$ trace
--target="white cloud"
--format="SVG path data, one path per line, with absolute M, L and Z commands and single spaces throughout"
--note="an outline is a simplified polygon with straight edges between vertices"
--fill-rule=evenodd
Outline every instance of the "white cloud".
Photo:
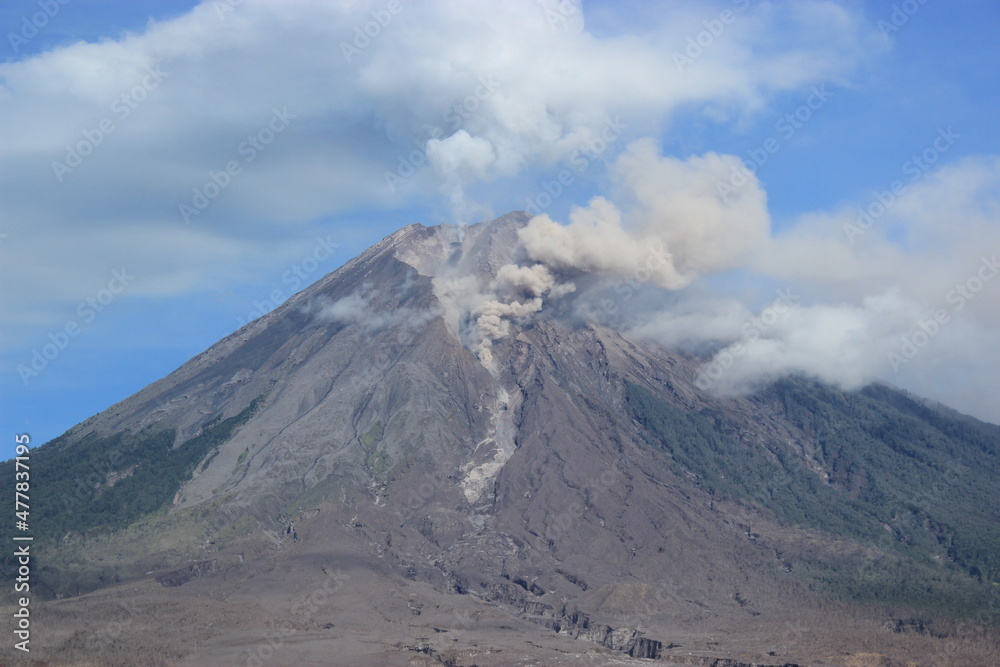
M 590 33 L 584 4 L 532 0 L 408 3 L 362 47 L 353 43 L 384 5 L 370 2 L 245 0 L 221 18 L 213 1 L 138 34 L 93 44 L 78 43 L 0 66 L 0 108 L 5 132 L 0 147 L 0 233 L 5 234 L 0 279 L 18 289 L 5 291 L 0 308 L 5 319 L 39 335 L 64 318 L 63 312 L 101 287 L 111 269 L 135 265 L 138 277 L 128 293 L 140 296 L 177 295 L 215 288 L 302 255 L 294 241 L 274 243 L 275 227 L 297 230 L 323 218 L 364 207 L 397 208 L 414 203 L 449 206 L 462 217 L 493 203 L 468 200 L 467 191 L 478 182 L 509 187 L 548 175 L 617 119 L 625 126 L 622 155 L 607 154 L 612 192 L 574 211 L 567 227 L 538 217 L 521 237 L 532 265 L 509 270 L 484 293 L 452 276 L 453 300 L 443 299 L 451 326 L 459 328 L 455 313 L 475 313 L 496 331 L 542 306 L 535 300 L 566 295 L 574 270 L 628 278 L 645 265 L 656 284 L 679 290 L 706 276 L 742 268 L 800 290 L 804 299 L 753 342 L 741 330 L 754 311 L 737 298 L 683 304 L 640 330 L 673 344 L 745 345 L 725 380 L 735 388 L 780 371 L 803 371 L 851 386 L 874 377 L 895 378 L 922 392 L 963 391 L 959 373 L 1000 373 L 990 334 L 1000 323 L 1000 281 L 986 284 L 958 310 L 947 296 L 979 270 L 982 258 L 1000 250 L 1000 158 L 986 155 L 925 173 L 853 244 L 842 231 L 867 201 L 805 216 L 793 228 L 771 237 L 764 187 L 754 179 L 726 200 L 716 193 L 739 160 L 728 155 L 662 156 L 655 141 L 634 139 L 667 131 L 676 112 L 693 110 L 735 126 L 765 108 L 773 95 L 819 82 L 843 82 L 857 64 L 885 47 L 872 23 L 848 7 L 829 2 L 750 3 L 688 66 L 678 67 L 673 56 L 705 28 L 705 3 L 668 3 L 646 7 L 632 34 Z M 953 316 L 922 352 L 893 373 L 885 355 L 937 308 Z M 188 226 L 177 210 L 232 162 L 240 169 Z M 362 316 L 363 302 L 330 303 L 328 316 L 369 326 L 385 326 Z M 999 419 L 985 392 L 965 391 L 964 404 Z M 52 164 L 85 149 L 89 154 L 59 181 Z M 295 116 L 280 133 L 267 129 L 276 108 Z M 388 187 L 386 173 L 399 178 L 398 187 Z
M 790 229 L 758 245 L 745 267 L 794 291 L 798 297 L 783 306 L 772 303 L 754 313 L 737 299 L 687 298 L 635 329 L 636 333 L 670 345 L 698 349 L 713 346 L 718 350 L 702 369 L 701 383 L 721 392 L 745 391 L 787 373 L 804 373 L 852 390 L 877 379 L 903 386 L 919 394 L 955 404 L 980 417 L 1000 422 L 1000 413 L 992 397 L 1000 384 L 1000 354 L 993 343 L 1000 320 L 1000 158 L 992 156 L 966 159 L 926 174 L 920 181 L 909 184 L 877 220 L 852 241 L 843 228 L 857 223 L 858 209 L 866 209 L 869 202 L 860 202 L 831 213 L 806 214 Z
M 432 1 L 408 4 L 348 59 L 344 52 L 384 5 L 366 2 L 246 0 L 220 17 L 216 2 L 206 2 L 177 19 L 152 24 L 142 33 L 94 43 L 79 43 L 0 65 L 0 113 L 4 117 L 5 139 L 0 145 L 0 229 L 22 248 L 32 248 L 32 270 L 51 279 L 32 280 L 4 306 L 6 317 L 67 296 L 77 280 L 54 279 L 140 257 L 150 268 L 150 284 L 174 285 L 177 294 L 191 290 L 191 281 L 170 279 L 170 260 L 185 251 L 189 262 L 264 263 L 274 260 L 262 240 L 274 224 L 298 225 L 363 206 L 395 207 L 436 192 L 449 199 L 456 209 L 480 210 L 463 195 L 469 183 L 521 176 L 568 158 L 616 117 L 636 129 L 655 127 L 683 104 L 720 104 L 734 111 L 755 106 L 771 91 L 789 89 L 843 73 L 868 52 L 861 17 L 819 2 L 787 19 L 762 6 L 749 9 L 732 28 L 732 37 L 699 62 L 696 74 L 676 71 L 670 55 L 697 24 L 690 8 L 657 14 L 646 36 L 595 36 L 586 30 L 583 11 L 561 3 Z M 178 209 L 233 161 L 241 170 L 194 222 L 241 252 L 224 251 L 210 261 L 189 250 Z M 43 252 L 48 239 L 85 233 L 95 238 L 77 258 Z M 772 47 L 757 55 L 778 25 L 792 20 L 807 34 L 786 52 Z M 101 241 L 126 228 L 149 235 L 139 249 Z M 269 137 L 266 127 L 275 109 L 287 109 L 296 116 L 282 133 Z M 90 153 L 59 182 L 52 166 L 78 149 Z M 414 172 L 397 188 L 387 188 L 386 174 L 408 169 Z M 18 279 L 12 264 L 4 263 L 0 276 L 8 284 Z M 252 152 L 244 150 L 252 137 L 270 141 Z M 740 50 L 739 59 L 723 57 L 729 47 Z M 166 244 L 155 241 L 164 235 L 180 239 Z
M 970 157 L 929 173 L 919 181 L 908 185 L 899 197 L 859 235 L 845 234 L 845 228 L 855 229 L 860 215 L 878 196 L 832 212 L 804 215 L 796 226 L 777 236 L 755 256 L 751 264 L 756 270 L 779 279 L 809 285 L 821 297 L 856 300 L 893 285 L 925 308 L 947 307 L 948 292 L 974 275 L 984 258 L 990 259 L 1000 248 L 1000 156 Z M 1000 289 L 985 289 L 967 303 L 968 309 L 982 324 L 1000 325 Z
M 724 392 L 742 392 L 792 373 L 807 374 L 848 389 L 857 389 L 885 375 L 887 354 L 891 353 L 894 338 L 906 332 L 920 312 L 893 291 L 863 299 L 860 305 L 841 304 L 837 305 L 815 304 L 807 306 L 787 305 L 786 309 L 773 304 L 741 326 L 740 338 L 717 353 L 702 370 L 702 380 L 716 390 Z
M 764 194 L 751 174 L 746 185 L 728 198 L 720 194 L 716 184 L 727 181 L 732 169 L 741 168 L 737 157 L 711 154 L 680 159 L 660 156 L 652 140 L 633 141 L 610 169 L 618 182 L 619 199 L 632 205 L 625 214 L 603 196 L 593 199 L 586 208 L 575 208 L 566 227 L 555 223 L 546 214 L 536 217 L 519 235 L 530 258 L 561 270 L 605 273 L 621 277 L 633 274 L 639 266 L 649 269 L 653 283 L 674 290 L 685 286 L 697 277 L 741 266 L 747 257 L 768 241 L 770 223 Z
M 421 329 L 430 321 L 442 314 L 438 308 L 415 308 L 408 306 L 387 308 L 383 294 L 369 284 L 362 286 L 359 290 L 337 300 L 322 298 L 303 306 L 303 312 L 313 315 L 319 319 L 337 324 L 355 326 L 370 335 L 392 327 L 400 327 L 409 331 L 415 331 Z

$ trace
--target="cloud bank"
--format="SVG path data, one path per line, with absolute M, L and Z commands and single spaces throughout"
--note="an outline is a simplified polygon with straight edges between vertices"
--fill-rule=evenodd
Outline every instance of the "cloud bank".
M 818 2 L 784 17 L 767 7 L 747 8 L 721 42 L 698 59 L 697 77 L 669 66 L 673 50 L 702 28 L 703 11 L 680 5 L 672 11 L 650 9 L 644 34 L 593 34 L 587 30 L 580 3 L 552 0 L 402 2 L 393 8 L 369 2 L 246 0 L 233 4 L 212 0 L 173 20 L 151 23 L 144 32 L 94 43 L 81 42 L 0 64 L 0 109 L 6 136 L 0 144 L 0 226 L 9 246 L 46 251 L 11 253 L 0 267 L 0 278 L 22 289 L 5 291 L 0 306 L 7 320 L 59 322 L 62 304 L 73 304 L 99 288 L 109 267 L 121 265 L 122 254 L 145 269 L 129 298 L 178 294 L 255 274 L 252 260 L 289 263 L 303 248 L 288 238 L 301 226 L 360 207 L 394 208 L 443 197 L 461 220 L 480 214 L 491 205 L 468 197 L 467 188 L 482 183 L 527 182 L 591 146 L 614 119 L 637 132 L 653 128 L 686 105 L 708 103 L 725 114 L 759 107 L 766 95 L 842 75 L 873 50 L 870 27 L 848 9 Z M 756 48 L 790 20 L 801 39 L 763 54 Z
M 695 384 L 720 394 L 744 393 L 789 374 L 804 374 L 852 391 L 878 380 L 904 385 L 928 396 L 965 394 L 966 405 L 976 405 L 981 416 L 997 418 L 991 398 L 976 400 L 973 390 L 941 382 L 941 364 L 953 365 L 952 378 L 975 366 L 1000 369 L 1000 355 L 980 345 L 1000 323 L 1000 158 L 970 158 L 936 172 L 902 191 L 877 229 L 859 239 L 849 231 L 867 208 L 855 206 L 828 213 L 809 214 L 781 233 L 772 232 L 764 190 L 752 173 L 735 195 L 716 185 L 727 181 L 738 157 L 709 154 L 681 159 L 659 156 L 650 140 L 638 140 L 627 147 L 610 169 L 622 207 L 601 196 L 571 213 L 568 224 L 560 225 L 546 215 L 536 216 L 518 233 L 526 259 L 523 266 L 504 266 L 500 273 L 532 286 L 522 291 L 531 299 L 492 299 L 471 312 L 479 314 L 476 351 L 485 364 L 491 362 L 490 343 L 511 334 L 511 325 L 545 309 L 551 298 L 575 291 L 575 284 L 558 279 L 594 277 L 600 286 L 619 285 L 618 293 L 631 296 L 636 281 L 674 293 L 649 311 L 650 300 L 633 302 L 620 298 L 612 304 L 633 334 L 706 357 Z M 729 285 L 729 297 L 706 281 L 736 274 L 752 284 L 776 284 L 775 296 L 749 304 L 748 291 Z M 601 289 L 580 294 L 574 311 L 585 319 L 601 322 L 608 309 Z
M 642 335 L 707 356 L 703 376 L 715 391 L 741 391 L 778 373 L 807 372 L 848 387 L 883 378 L 998 421 L 1000 304 L 994 270 L 998 238 L 1000 164 L 996 155 L 957 157 L 970 140 L 965 127 L 928 128 L 927 142 L 884 185 L 859 195 L 845 185 L 842 203 L 772 221 L 765 173 L 734 181 L 747 158 L 708 149 L 740 143 L 740 130 L 780 112 L 773 103 L 818 86 L 871 93 L 883 84 L 866 68 L 938 11 L 928 5 L 901 32 L 888 37 L 877 30 L 880 9 L 838 2 L 671 2 L 627 6 L 559 0 L 364 2 L 250 0 L 234 3 L 207 0 L 186 14 L 116 38 L 71 44 L 0 63 L 0 106 L 5 132 L 0 147 L 0 281 L 6 352 L 21 360 L 64 327 L 77 305 L 104 290 L 112 270 L 127 269 L 137 277 L 114 305 L 225 291 L 300 263 L 319 235 L 356 250 L 407 222 L 473 221 L 523 206 L 566 170 L 585 193 L 571 212 L 539 215 L 521 235 L 525 260 L 481 289 L 456 275 L 438 279 L 447 318 L 484 359 L 496 338 L 549 305 L 572 304 L 576 316 L 600 319 L 617 306 L 616 321 Z M 330 307 L 326 317 L 371 329 L 384 326 L 363 293 Z M 798 131 L 794 114 L 773 134 L 784 142 L 774 160 L 791 154 L 797 141 L 828 141 L 818 125 Z M 732 128 L 733 135 L 687 145 L 689 129 Z M 845 182 L 858 165 L 806 164 Z M 840 91 L 829 108 L 798 107 L 809 114 L 834 114 Z M 387 219 L 378 230 L 359 228 L 380 216 Z M 464 329 L 453 312 L 476 314 Z M 656 287 L 670 296 L 658 301 L 646 293 Z

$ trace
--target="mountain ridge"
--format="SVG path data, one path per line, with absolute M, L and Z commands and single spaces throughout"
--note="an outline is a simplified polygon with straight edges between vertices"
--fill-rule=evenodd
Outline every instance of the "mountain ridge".
M 41 493 L 38 516 L 64 526 L 68 499 L 82 514 L 101 508 L 103 524 L 48 537 L 51 557 L 37 569 L 54 605 L 101 605 L 103 591 L 141 590 L 145 600 L 198 605 L 217 599 L 222 616 L 266 628 L 266 620 L 240 607 L 253 592 L 276 614 L 287 608 L 287 589 L 306 590 L 324 573 L 345 570 L 352 578 L 342 594 L 354 602 L 353 612 L 397 633 L 430 632 L 425 652 L 381 642 L 362 624 L 356 628 L 387 662 L 415 653 L 462 661 L 449 640 L 466 634 L 513 651 L 500 626 L 520 627 L 541 643 L 583 639 L 631 658 L 669 658 L 673 636 L 711 656 L 710 636 L 726 627 L 754 661 L 773 653 L 806 662 L 853 645 L 860 635 L 846 632 L 830 644 L 787 630 L 798 618 L 818 625 L 825 614 L 856 615 L 855 633 L 872 632 L 887 655 L 910 655 L 935 643 L 881 630 L 884 621 L 925 614 L 925 625 L 955 642 L 966 637 L 956 618 L 988 624 L 998 621 L 996 503 L 991 491 L 1000 445 L 994 430 L 880 386 L 849 394 L 801 377 L 782 380 L 750 396 L 718 397 L 697 388 L 698 360 L 603 326 L 531 304 L 538 295 L 530 280 L 552 278 L 526 261 L 517 237 L 529 216 L 517 213 L 471 227 L 407 225 L 161 379 L 33 452 Z M 138 517 L 107 507 L 108 500 L 164 469 L 175 460 L 180 478 L 168 501 Z M 235 621 L 201 638 L 209 648 L 189 655 L 207 664 L 237 638 L 241 623 Z M 335 606 L 291 623 L 297 630 L 347 623 L 346 611 Z M 71 656 L 74 645 L 66 638 L 51 649 Z M 758 639 L 747 629 L 770 623 Z

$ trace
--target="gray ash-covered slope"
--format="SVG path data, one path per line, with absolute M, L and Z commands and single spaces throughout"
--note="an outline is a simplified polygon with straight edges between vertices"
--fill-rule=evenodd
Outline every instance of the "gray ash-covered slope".
M 490 338 L 489 363 L 476 354 L 475 310 L 494 289 L 499 268 L 520 260 L 518 234 L 528 216 L 516 213 L 474 227 L 408 226 L 145 389 L 34 452 L 33 469 L 41 471 L 39 523 L 53 525 L 53 555 L 40 570 L 48 594 L 65 596 L 151 573 L 182 584 L 197 576 L 202 586 L 239 579 L 244 590 L 271 585 L 281 570 L 292 588 L 303 568 L 344 562 L 376 574 L 384 592 L 419 583 L 443 595 L 462 596 L 560 632 L 641 657 L 654 657 L 668 650 L 655 631 L 674 624 L 789 618 L 816 605 L 814 596 L 901 605 L 960 616 L 989 610 L 998 575 L 998 508 L 991 481 L 999 471 L 997 429 L 926 405 L 884 386 L 849 395 L 802 379 L 785 380 L 750 398 L 718 398 L 696 389 L 697 361 L 595 324 L 561 319 L 543 310 L 511 323 L 508 334 Z

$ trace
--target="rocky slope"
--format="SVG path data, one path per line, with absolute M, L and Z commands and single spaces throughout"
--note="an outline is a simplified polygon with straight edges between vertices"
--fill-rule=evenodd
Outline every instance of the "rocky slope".
M 109 599 L 132 599 L 142 610 L 126 617 L 136 630 L 198 609 L 197 647 L 168 638 L 149 660 L 249 664 L 267 629 L 277 629 L 281 651 L 271 644 L 272 664 L 294 664 L 295 657 L 350 646 L 360 664 L 420 664 L 423 659 L 451 664 L 509 664 L 518 651 L 544 661 L 687 659 L 807 660 L 837 654 L 952 656 L 965 661 L 973 629 L 938 618 L 939 635 L 885 630 L 883 623 L 908 612 L 866 605 L 908 606 L 924 613 L 994 618 L 997 598 L 990 537 L 974 548 L 957 520 L 933 506 L 955 480 L 942 466 L 941 451 L 954 463 L 985 526 L 998 508 L 984 481 L 996 470 L 1000 440 L 995 429 L 916 402 L 885 387 L 854 398 L 796 379 L 749 397 L 720 399 L 696 388 L 697 360 L 550 309 L 507 318 L 508 331 L 488 339 L 489 355 L 482 353 L 482 307 L 502 289 L 501 267 L 520 261 L 517 232 L 528 220 L 523 213 L 467 228 L 408 226 L 139 393 L 85 422 L 35 453 L 35 466 L 49 466 L 51 496 L 39 501 L 52 526 L 74 506 L 76 527 L 49 536 L 53 548 L 39 567 L 47 595 L 70 599 L 49 603 L 40 616 L 78 630 L 52 634 L 46 649 L 54 660 L 103 651 L 119 657 L 139 649 L 128 636 L 102 643 L 74 613 L 109 614 Z M 182 473 L 162 507 L 135 520 L 101 504 L 133 501 L 168 455 Z M 910 480 L 938 480 L 937 488 L 909 489 L 884 483 L 878 451 L 900 453 L 902 445 L 877 430 L 879 418 L 919 440 L 898 464 Z M 861 435 L 832 449 L 843 418 Z M 823 638 L 811 629 L 837 617 L 845 627 Z M 915 590 L 949 602 L 946 610 L 924 603 Z M 532 647 L 504 635 L 516 630 Z M 169 439 L 162 452 L 149 443 Z

